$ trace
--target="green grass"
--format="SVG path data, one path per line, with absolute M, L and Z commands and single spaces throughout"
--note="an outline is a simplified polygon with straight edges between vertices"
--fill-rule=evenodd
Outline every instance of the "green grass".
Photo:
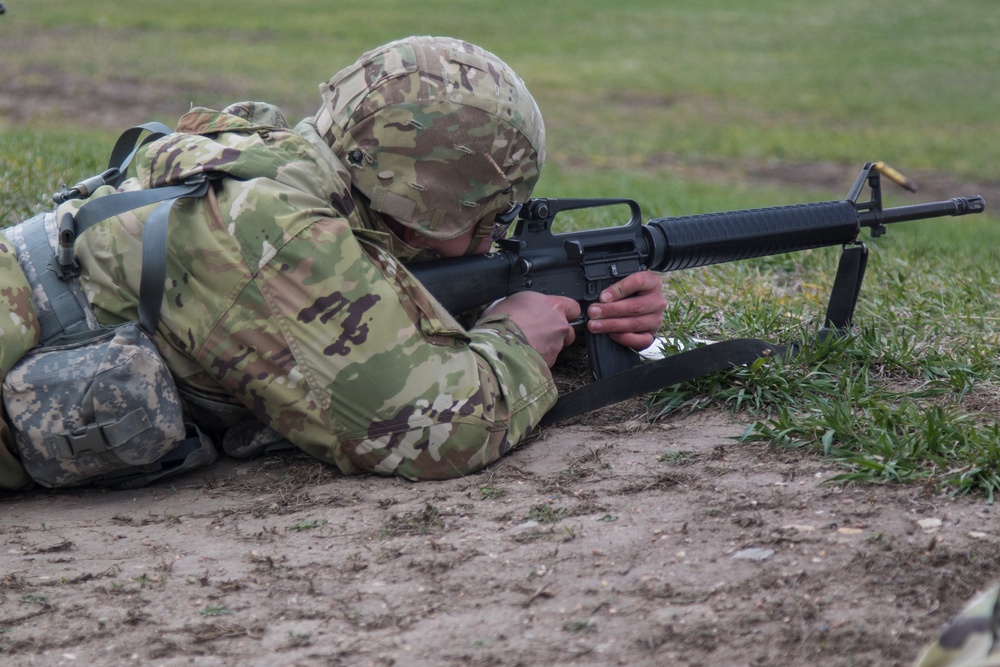
M 56 0 L 12 3 L 0 26 L 5 47 L 0 69 L 6 83 L 47 78 L 55 71 L 71 76 L 65 118 L 39 118 L 46 126 L 72 119 L 71 96 L 91 83 L 116 81 L 160 84 L 181 111 L 189 103 L 220 105 L 239 96 L 266 98 L 301 115 L 317 106 L 316 86 L 369 47 L 410 33 L 447 34 L 468 38 L 500 54 L 526 78 L 548 118 L 551 152 L 555 162 L 639 166 L 666 153 L 688 159 L 727 158 L 846 161 L 851 164 L 877 158 L 909 168 L 942 168 L 973 176 L 997 166 L 997 151 L 982 138 L 995 130 L 994 111 L 1000 104 L 1000 53 L 995 47 L 1000 24 L 993 0 L 920 3 L 886 0 L 875 10 L 863 0 L 822 0 L 805 4 L 791 0 L 685 2 L 681 0 L 635 0 L 624 3 L 589 0 L 562 3 L 426 0 L 417 12 L 404 0 L 378 0 L 359 7 L 317 0 L 142 3 L 92 2 L 70 6 Z M 167 112 L 159 120 L 169 121 L 179 114 Z
M 11 222 L 48 207 L 52 191 L 101 170 L 115 135 L 127 125 L 153 119 L 171 123 L 192 104 L 216 107 L 241 98 L 279 103 L 292 120 L 312 112 L 319 100 L 316 86 L 370 47 L 410 33 L 462 36 L 499 54 L 524 77 L 546 116 L 549 162 L 536 194 L 635 198 L 647 218 L 842 198 L 864 161 L 883 159 L 906 173 L 922 170 L 995 186 L 1000 178 L 1000 152 L 996 145 L 996 110 L 1000 105 L 1000 15 L 993 0 L 905 2 L 758 0 L 632 0 L 575 0 L 571 3 L 428 0 L 419 4 L 390 0 L 351 5 L 314 0 L 122 3 L 8 0 L 8 12 L 0 20 L 0 74 L 8 97 L 47 99 L 16 116 L 11 102 L 0 100 L 0 220 Z M 900 224 L 874 242 L 852 336 L 820 343 L 813 341 L 835 273 L 838 249 L 829 248 L 672 273 L 664 331 L 681 340 L 755 336 L 777 341 L 811 340 L 797 357 L 718 374 L 660 393 L 653 406 L 661 417 L 714 404 L 741 412 L 750 425 L 743 439 L 811 451 L 844 464 L 844 480 L 923 481 L 957 493 L 976 493 L 992 500 L 1000 479 L 998 444 L 1000 312 L 997 305 L 1000 228 L 993 215 Z M 844 179 L 771 181 L 765 186 L 744 176 L 750 167 L 779 166 L 790 172 L 821 163 Z M 570 223 L 594 226 L 623 223 L 622 210 L 607 210 Z M 888 206 L 927 200 L 887 187 Z M 85 113 L 97 100 L 107 101 L 105 116 Z
M 31 213 L 52 207 L 51 195 L 60 189 L 63 184 L 73 185 L 81 179 L 105 169 L 114 137 L 110 132 L 84 132 L 79 129 L 41 130 L 26 128 L 9 128 L 0 132 L 0 223 L 8 224 L 27 218 Z
M 848 470 L 839 480 L 928 481 L 955 492 L 986 492 L 991 501 L 1000 481 L 997 416 L 1000 372 L 996 266 L 1000 231 L 988 221 L 955 223 L 913 223 L 907 230 L 892 229 L 886 238 L 871 244 L 871 257 L 852 335 L 819 343 L 814 336 L 824 314 L 838 250 L 829 248 L 671 274 L 670 285 L 675 297 L 664 329 L 684 341 L 736 337 L 760 337 L 784 342 L 806 341 L 800 355 L 714 375 L 663 392 L 652 402 L 659 416 L 720 403 L 753 419 L 743 438 L 788 447 L 808 447 L 844 464 Z M 964 224 L 965 230 L 942 233 L 942 224 Z

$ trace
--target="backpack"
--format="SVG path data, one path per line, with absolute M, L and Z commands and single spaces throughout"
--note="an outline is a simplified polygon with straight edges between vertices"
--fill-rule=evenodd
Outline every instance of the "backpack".
M 185 422 L 181 396 L 151 337 L 157 325 L 165 277 L 167 220 L 173 203 L 183 197 L 199 197 L 207 191 L 209 177 L 202 175 L 179 185 L 111 195 L 93 200 L 56 222 L 54 212 L 40 214 L 6 231 L 21 266 L 33 288 L 41 332 L 41 344 L 16 363 L 3 380 L 3 401 L 23 468 L 35 482 L 48 487 L 68 487 L 87 483 L 133 489 L 155 480 L 213 462 L 217 455 L 213 442 L 194 424 Z M 139 320 L 112 327 L 99 324 L 80 286 L 73 248 L 76 237 L 94 224 L 122 212 L 158 202 L 144 230 Z M 147 124 L 124 133 L 112 153 L 112 163 L 120 165 L 54 196 L 57 204 L 75 197 L 86 197 L 101 184 L 119 185 L 129 161 L 143 143 L 172 131 L 158 124 Z M 147 139 L 125 154 L 122 148 L 149 130 Z

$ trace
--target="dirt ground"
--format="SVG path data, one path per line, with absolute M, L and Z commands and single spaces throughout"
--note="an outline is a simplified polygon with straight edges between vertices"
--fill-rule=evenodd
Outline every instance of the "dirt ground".
M 811 455 L 736 443 L 744 427 L 722 412 L 701 412 L 650 425 L 640 404 L 632 404 L 552 429 L 481 474 L 448 482 L 416 483 L 377 477 L 346 478 L 304 456 L 287 454 L 248 461 L 224 460 L 203 471 L 137 491 L 38 491 L 5 497 L 0 527 L 0 653 L 5 665 L 147 664 L 164 665 L 747 665 L 907 665 L 955 611 L 999 570 L 994 509 L 981 499 L 945 498 L 921 487 L 831 485 L 825 481 L 841 471 Z
M 923 646 L 975 591 L 991 582 L 1000 570 L 995 509 L 980 498 L 948 498 L 918 486 L 838 486 L 826 482 L 841 471 L 809 452 L 786 452 L 735 442 L 745 427 L 726 413 L 706 411 L 649 424 L 641 401 L 634 401 L 552 429 L 481 474 L 454 481 L 417 484 L 378 477 L 346 478 L 302 455 L 287 454 L 248 461 L 225 460 L 196 473 L 136 491 L 40 490 L 3 497 L 0 521 L 0 658 L 4 665 L 474 665 L 504 667 L 546 665 L 782 665 L 878 666 L 909 665 Z M 676 165 L 707 178 L 782 180 L 846 187 L 842 167 Z M 0 100 L 0 113 L 16 122 L 19 113 L 49 113 L 61 90 L 11 80 Z M 111 93 L 77 100 L 75 112 L 121 128 L 136 120 L 114 119 Z M 942 175 L 912 175 L 951 194 L 955 184 Z M 130 91 L 132 110 L 162 101 Z M 1000 184 L 987 182 L 961 194 L 1000 192 Z

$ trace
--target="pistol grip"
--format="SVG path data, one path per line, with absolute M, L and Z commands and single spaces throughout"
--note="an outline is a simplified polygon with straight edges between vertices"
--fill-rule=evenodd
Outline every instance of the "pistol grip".
M 615 342 L 606 334 L 593 334 L 586 332 L 585 339 L 591 369 L 596 379 L 602 379 L 628 370 L 641 363 L 641 357 L 636 351 Z

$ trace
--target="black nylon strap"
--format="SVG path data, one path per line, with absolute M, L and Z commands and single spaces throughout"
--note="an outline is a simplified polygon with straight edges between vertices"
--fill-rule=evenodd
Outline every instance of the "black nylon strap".
M 50 271 L 53 280 L 41 283 L 54 306 L 55 314 L 63 330 L 69 332 L 79 327 L 87 328 L 82 309 L 72 310 L 70 300 L 72 296 L 64 280 L 75 275 L 75 259 L 73 248 L 76 237 L 98 222 L 136 208 L 159 203 L 147 220 L 143 237 L 139 303 L 140 326 L 151 336 L 155 331 L 165 287 L 167 244 L 167 224 L 173 204 L 180 198 L 204 196 L 209 186 L 209 179 L 204 174 L 193 177 L 185 184 L 108 195 L 85 203 L 74 215 L 67 212 L 63 217 L 59 234 L 60 251 L 56 257 L 52 256 L 51 247 L 45 244 L 46 256 L 51 259 L 46 266 L 61 265 L 62 274 L 55 270 Z M 38 261 L 33 252 L 32 258 L 37 266 Z M 55 308 L 63 303 L 67 304 L 66 308 Z
M 115 179 L 108 183 L 117 188 L 124 181 L 128 167 L 141 147 L 173 132 L 168 126 L 154 121 L 129 128 L 121 134 L 111 152 L 108 165 L 109 169 L 116 169 L 118 173 Z M 137 143 L 138 139 L 144 131 L 151 133 L 141 141 Z
M 177 199 L 188 197 L 201 197 L 208 191 L 209 179 L 202 175 L 192 182 L 178 187 L 187 188 L 183 193 L 161 202 L 147 219 L 143 233 L 142 252 L 142 270 L 140 281 L 139 322 L 141 327 L 149 336 L 155 333 L 165 287 L 167 256 L 169 214 Z M 159 188 L 156 190 L 165 190 L 171 188 Z
M 749 363 L 766 356 L 782 356 L 790 350 L 795 351 L 795 346 L 776 345 L 759 339 L 742 338 L 728 340 L 679 353 L 654 362 L 642 364 L 631 369 L 592 383 L 560 397 L 556 405 L 544 416 L 539 425 L 548 426 L 573 417 L 632 398 L 697 378 L 710 373 Z
M 90 200 L 79 209 L 74 216 L 74 229 L 77 236 L 81 234 L 95 224 L 124 212 L 167 200 L 173 200 L 183 197 L 192 196 L 195 191 L 203 185 L 205 177 L 194 179 L 188 183 L 112 194 L 101 198 Z

